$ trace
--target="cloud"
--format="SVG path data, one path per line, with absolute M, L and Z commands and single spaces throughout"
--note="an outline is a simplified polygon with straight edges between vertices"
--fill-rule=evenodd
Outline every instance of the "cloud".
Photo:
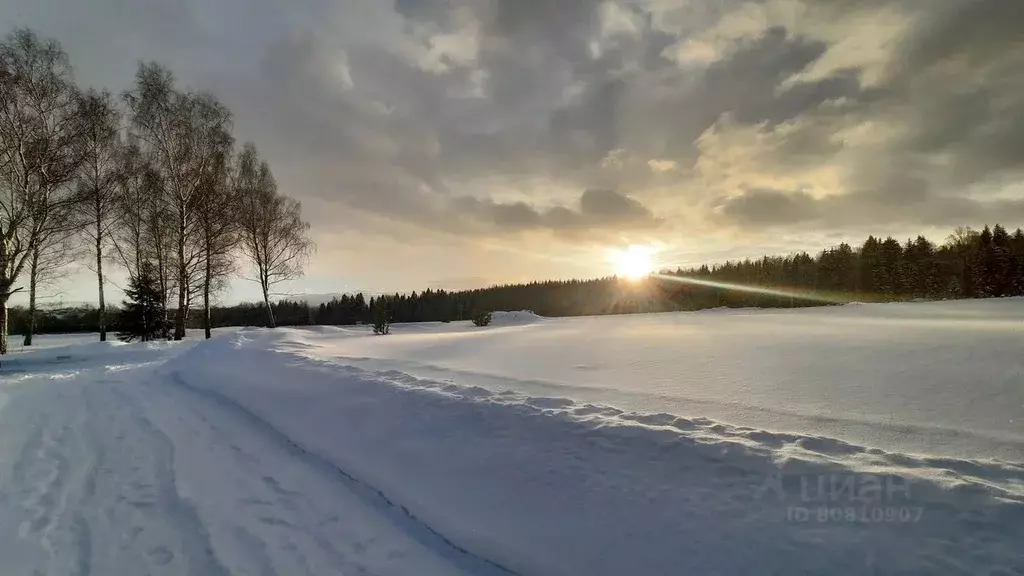
M 908 22 L 882 58 L 872 58 L 872 66 L 835 71 L 850 84 L 824 99 L 814 95 L 780 123 L 730 116 L 701 135 L 699 168 L 702 178 L 718 187 L 718 200 L 709 204 L 718 216 L 742 226 L 771 226 L 786 223 L 822 228 L 867 226 L 884 223 L 894 226 L 935 226 L 1003 220 L 1020 216 L 1023 136 L 1014 126 L 1024 119 L 1024 83 L 1019 71 L 1024 63 L 1024 45 L 1015 31 L 1022 17 L 1002 2 L 987 0 L 972 3 L 952 2 L 901 19 Z M 781 94 L 808 86 L 804 82 L 822 71 L 838 43 L 780 85 Z M 866 15 L 859 11 L 846 25 L 862 26 Z M 895 8 L 887 5 L 873 13 L 880 19 Z M 871 72 L 870 86 L 858 81 Z M 821 91 L 822 81 L 815 81 L 815 91 Z
M 678 163 L 672 160 L 652 159 L 646 162 L 652 171 L 661 173 L 676 170 L 679 168 Z
M 718 213 L 743 226 L 753 226 L 758 227 L 767 225 L 792 224 L 814 219 L 818 214 L 816 203 L 813 197 L 802 191 L 787 192 L 769 189 L 749 190 L 738 196 L 723 199 L 717 207 Z
M 280 3 L 263 0 L 187 1 L 171 12 L 159 1 L 96 0 L 87 7 L 47 0 L 7 0 L 0 9 L 4 23 L 33 26 L 65 43 L 82 83 L 122 90 L 130 82 L 138 57 L 169 63 L 184 85 L 210 88 L 235 111 L 239 140 L 254 139 L 273 167 L 283 191 L 302 199 L 319 235 L 344 230 L 358 238 L 398 236 L 463 246 L 494 237 L 511 251 L 542 240 L 561 247 L 639 230 L 668 244 L 702 245 L 711 233 L 728 233 L 735 245 L 769 249 L 760 233 L 798 227 L 802 238 L 830 238 L 839 231 L 853 235 L 884 225 L 897 235 L 930 227 L 1004 220 L 1020 214 L 1024 173 L 1024 12 L 1011 0 L 563 0 L 417 0 Z M 449 270 L 445 275 L 495 277 L 495 270 Z
M 716 200 L 714 212 L 719 222 L 750 229 L 795 230 L 821 229 L 844 230 L 871 221 L 872 226 L 886 225 L 891 230 L 893 225 L 909 223 L 921 227 L 933 226 L 954 227 L 965 221 L 980 222 L 1016 222 L 1024 217 L 1024 200 L 1018 199 L 979 200 L 958 196 L 934 194 L 923 181 L 907 181 L 891 187 L 834 196 L 816 197 L 802 190 L 789 191 L 765 189 L 748 190 L 736 196 Z
M 520 232 L 530 230 L 545 230 L 574 236 L 607 233 L 613 235 L 622 232 L 652 230 L 664 225 L 664 220 L 655 216 L 652 212 L 637 200 L 612 190 L 602 189 L 587 189 L 580 195 L 574 206 L 557 205 L 544 208 L 539 208 L 522 201 L 505 203 L 468 197 L 457 198 L 453 204 L 453 209 L 460 217 L 469 219 L 484 229 L 496 229 L 502 232 Z

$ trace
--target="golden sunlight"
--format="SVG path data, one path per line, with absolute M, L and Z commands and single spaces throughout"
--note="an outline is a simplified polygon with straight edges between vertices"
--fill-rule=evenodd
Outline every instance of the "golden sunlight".
M 615 275 L 632 280 L 638 280 L 653 272 L 655 265 L 653 261 L 654 249 L 648 246 L 631 245 L 625 248 L 612 249 L 608 251 L 608 261 L 613 265 Z

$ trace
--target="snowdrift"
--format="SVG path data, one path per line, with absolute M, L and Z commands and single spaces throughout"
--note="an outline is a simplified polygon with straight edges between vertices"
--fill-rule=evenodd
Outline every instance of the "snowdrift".
M 126 343 L 114 340 L 103 342 L 96 341 L 85 343 L 65 344 L 34 349 L 27 348 L 23 351 L 3 358 L 0 373 L 7 374 L 29 371 L 39 373 L 67 368 L 79 368 L 101 362 L 115 360 L 120 363 L 141 362 L 154 357 L 159 352 L 180 344 L 172 342 Z
M 492 312 L 492 316 L 491 325 L 496 326 L 512 326 L 532 324 L 543 320 L 544 318 L 528 310 L 522 310 L 520 311 L 498 311 Z
M 171 360 L 162 369 L 170 382 L 216 399 L 265 423 L 268 430 L 375 490 L 457 546 L 518 574 L 843 573 L 1015 573 L 1024 569 L 1024 462 L 927 457 L 884 451 L 823 436 L 782 433 L 663 413 L 630 412 L 609 406 L 415 377 L 399 370 L 371 371 L 325 359 L 300 331 L 246 331 L 204 342 Z

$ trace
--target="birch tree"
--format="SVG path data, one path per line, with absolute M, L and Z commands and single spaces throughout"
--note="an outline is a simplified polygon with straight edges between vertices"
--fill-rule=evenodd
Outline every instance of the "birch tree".
M 78 181 L 78 190 L 81 202 L 82 230 L 89 242 L 98 283 L 98 325 L 100 333 L 100 341 L 107 341 L 107 315 L 105 297 L 104 262 L 111 239 L 112 228 L 116 223 L 116 205 L 119 181 L 122 177 L 122 152 L 118 136 L 120 115 L 109 92 L 90 91 L 83 96 L 81 108 L 85 131 L 84 160 Z
M 197 274 L 200 269 L 201 252 L 198 248 L 198 209 L 201 187 L 218 155 L 230 148 L 231 115 L 227 109 L 210 94 L 180 91 L 175 88 L 172 73 L 155 63 L 143 63 L 137 72 L 135 89 L 123 95 L 128 106 L 132 126 L 152 156 L 163 185 L 162 201 L 164 213 L 172 224 L 171 233 L 174 249 L 170 259 L 173 265 L 175 289 L 178 295 L 174 323 L 174 340 L 184 338 L 187 317 L 195 288 L 199 284 Z
M 239 218 L 241 250 L 255 273 L 253 280 L 259 283 L 268 317 L 268 326 L 272 328 L 276 326 L 270 299 L 271 289 L 278 283 L 301 276 L 305 264 L 315 247 L 308 236 L 309 224 L 301 219 L 301 203 L 278 193 L 277 184 L 267 163 L 259 160 L 257 151 L 252 144 L 247 144 L 239 155 L 237 181 L 239 189 Z
M 71 67 L 66 54 L 56 41 L 41 39 L 31 30 L 21 29 L 13 32 L 0 47 L 0 355 L 8 351 L 8 303 L 11 296 L 22 289 L 17 283 L 53 216 L 76 201 L 68 186 L 81 164 L 81 124 L 78 109 L 79 95 L 73 81 Z
M 128 140 L 122 148 L 119 158 L 119 169 L 120 177 L 116 182 L 116 190 L 113 207 L 117 224 L 111 232 L 111 243 L 115 261 L 127 271 L 130 281 L 141 274 L 144 262 L 149 259 L 149 240 L 147 232 L 148 213 L 153 203 L 156 173 L 149 165 L 146 158 L 136 143 Z
M 201 191 L 199 202 L 198 219 L 202 258 L 202 283 L 201 288 L 204 315 L 203 322 L 205 338 L 209 339 L 212 335 L 211 312 L 211 295 L 224 288 L 228 277 L 234 270 L 233 252 L 238 243 L 238 228 L 236 204 L 238 197 L 237 188 L 232 181 L 228 154 L 220 154 L 212 165 Z
M 28 258 L 28 320 L 23 337 L 23 346 L 32 346 L 39 306 L 40 290 L 46 287 L 51 287 L 58 282 L 64 271 L 84 254 L 75 240 L 76 233 L 79 228 L 77 209 L 78 203 L 70 200 L 47 207 L 42 206 L 33 211 L 31 222 L 35 231 Z
M 117 224 L 112 233 L 112 244 L 115 261 L 127 271 L 130 282 L 136 280 L 144 271 L 157 282 L 161 296 L 161 304 L 165 313 L 171 284 L 169 255 L 173 252 L 169 222 L 165 208 L 163 182 L 149 154 L 143 152 L 130 137 L 123 149 L 115 205 Z

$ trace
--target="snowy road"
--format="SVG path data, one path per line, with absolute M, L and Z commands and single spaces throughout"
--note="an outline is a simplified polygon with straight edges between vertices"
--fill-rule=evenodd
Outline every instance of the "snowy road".
M 5 376 L 0 386 L 0 518 L 0 573 L 66 575 L 204 574 L 421 574 L 498 573 L 502 571 L 451 546 L 370 489 L 344 477 L 337 469 L 306 454 L 242 412 L 158 376 L 156 369 L 173 350 L 154 350 L 140 363 L 27 373 Z

